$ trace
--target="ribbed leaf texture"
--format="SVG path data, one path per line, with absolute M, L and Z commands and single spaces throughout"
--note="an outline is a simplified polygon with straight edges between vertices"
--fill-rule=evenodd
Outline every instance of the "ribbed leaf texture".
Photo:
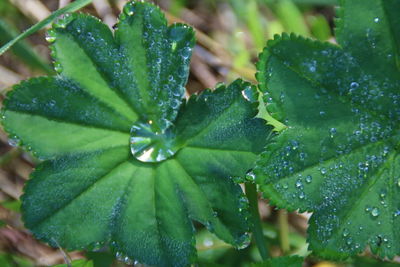
M 201 223 L 223 240 L 240 249 L 248 244 L 247 201 L 240 188 L 231 178 L 244 176 L 253 166 L 257 156 L 266 144 L 272 132 L 262 119 L 255 118 L 258 104 L 256 88 L 238 79 L 228 87 L 221 85 L 215 91 L 208 90 L 185 101 L 184 97 L 194 36 L 192 28 L 182 24 L 168 26 L 163 14 L 155 5 L 142 2 L 130 2 L 125 7 L 114 32 L 96 18 L 86 15 L 68 15 L 54 25 L 47 38 L 51 45 L 57 76 L 30 79 L 14 87 L 4 102 L 3 125 L 14 143 L 22 145 L 44 161 L 38 165 L 26 187 L 22 200 L 23 217 L 26 226 L 38 238 L 54 246 L 60 246 L 71 250 L 84 249 L 96 249 L 109 245 L 118 257 L 129 262 L 136 261 L 150 265 L 169 266 L 186 266 L 196 259 L 193 221 Z
M 262 191 L 280 208 L 314 212 L 309 222 L 308 237 L 310 249 L 321 256 L 338 259 L 359 253 L 369 246 L 375 255 L 391 258 L 400 254 L 400 159 L 399 155 L 400 87 L 400 34 L 398 10 L 400 10 L 400 0 L 343 0 L 338 11 L 336 35 L 338 45 L 310 40 L 293 35 L 282 35 L 269 42 L 267 47 L 260 57 L 257 77 L 268 108 L 274 117 L 288 126 L 273 143 L 267 146 L 255 172 Z

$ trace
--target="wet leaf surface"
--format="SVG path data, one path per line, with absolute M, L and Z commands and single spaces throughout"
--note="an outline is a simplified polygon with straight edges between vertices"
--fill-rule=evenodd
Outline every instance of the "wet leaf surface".
M 288 209 L 313 212 L 308 230 L 310 249 L 322 256 L 330 258 L 342 258 L 361 252 L 368 246 L 378 256 L 391 258 L 400 253 L 400 230 L 399 226 L 400 210 L 399 148 L 400 92 L 399 52 L 400 46 L 399 18 L 395 13 L 400 7 L 400 1 L 357 1 L 343 0 L 338 13 L 336 34 L 338 45 L 314 41 L 293 35 L 283 35 L 270 42 L 260 57 L 257 76 L 269 111 L 288 126 L 279 136 L 273 144 L 268 144 L 256 171 L 257 180 L 268 198 L 279 207 Z
M 191 50 L 194 44 L 194 34 L 191 28 L 180 23 L 168 27 L 165 18 L 158 8 L 148 3 L 139 2 L 126 4 L 114 33 L 97 19 L 87 15 L 68 15 L 55 24 L 48 37 L 59 76 L 34 78 L 15 86 L 4 102 L 3 125 L 12 138 L 12 144 L 23 146 L 44 161 L 38 165 L 26 186 L 22 201 L 23 216 L 26 226 L 38 238 L 56 247 L 60 246 L 71 250 L 82 249 L 95 250 L 109 244 L 117 257 L 128 263 L 138 262 L 163 266 L 186 266 L 196 259 L 193 221 L 200 222 L 224 241 L 238 248 L 245 247 L 249 241 L 247 217 L 247 200 L 233 178 L 242 177 L 252 168 L 256 158 L 271 136 L 271 128 L 262 120 L 257 118 L 257 91 L 250 84 L 237 80 L 227 87 L 221 85 L 214 91 L 208 90 L 185 101 L 184 96 Z

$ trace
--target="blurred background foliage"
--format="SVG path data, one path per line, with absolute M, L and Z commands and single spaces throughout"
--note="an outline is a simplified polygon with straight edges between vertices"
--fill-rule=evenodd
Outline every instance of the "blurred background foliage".
M 195 27 L 197 32 L 197 42 L 191 64 L 191 71 L 187 87 L 188 95 L 212 87 L 219 82 L 229 82 L 240 76 L 254 82 L 255 67 L 254 63 L 268 40 L 283 32 L 291 32 L 311 38 L 334 43 L 333 29 L 336 0 L 159 0 L 154 2 L 164 10 L 170 23 L 183 21 Z M 24 183 L 37 162 L 29 153 L 22 151 L 9 142 L 4 131 L 0 131 L 0 267 L 33 266 L 62 266 L 99 267 L 135 265 L 140 267 L 140 263 L 116 261 L 107 248 L 94 252 L 75 251 L 68 253 L 59 248 L 51 248 L 44 244 L 35 240 L 23 226 L 21 219 L 19 198 L 22 193 Z M 338 263 L 324 261 L 315 257 L 307 251 L 306 235 L 307 221 L 311 214 L 286 213 L 268 205 L 269 201 L 259 198 L 259 208 L 263 229 L 270 255 L 274 257 L 285 255 L 299 255 L 307 258 L 302 266 L 332 267 L 397 266 L 399 258 L 384 263 L 371 258 L 369 252 L 365 251 L 365 257 L 359 257 Z M 12 49 L 0 57 L 0 95 L 2 100 L 12 85 L 29 77 L 52 74 L 50 53 L 45 40 L 46 31 L 42 30 L 15 45 Z M 53 11 L 71 2 L 70 0 L 0 0 L 0 47 L 33 24 L 44 19 Z M 199 259 L 198 266 L 249 266 L 262 260 L 254 242 L 242 250 L 237 251 L 218 239 L 203 228 L 198 225 L 197 244 Z M 117 16 L 126 0 L 95 0 L 80 12 L 87 12 L 99 17 L 111 27 L 115 24 Z

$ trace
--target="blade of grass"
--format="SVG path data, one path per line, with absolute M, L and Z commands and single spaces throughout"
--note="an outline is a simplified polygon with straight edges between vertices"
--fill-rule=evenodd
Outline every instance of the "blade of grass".
M 279 210 L 278 213 L 279 234 L 280 238 L 280 243 L 283 254 L 285 255 L 289 252 L 290 248 L 289 235 L 289 231 L 288 214 L 286 210 Z
M 308 36 L 310 35 L 308 27 L 302 14 L 298 7 L 290 0 L 282 0 L 277 2 L 274 9 L 276 15 L 285 27 L 285 31 L 289 32 L 293 32 L 304 36 Z
M 23 41 L 18 42 L 13 48 L 12 46 L 12 52 L 20 59 L 33 69 L 40 69 L 49 74 L 53 73 L 51 66 L 45 60 L 41 58 L 31 46 L 27 42 Z M 2 19 L 0 19 L 0 45 L 5 43 L 11 40 L 16 37 L 18 33 L 16 29 L 13 25 Z
M 318 16 L 311 16 L 306 19 L 308 20 L 313 36 L 319 40 L 323 41 L 327 41 L 330 37 L 332 37 L 330 28 L 329 23 L 324 16 L 320 15 L 316 15 Z
M 246 195 L 249 201 L 249 208 L 252 218 L 252 230 L 254 238 L 260 253 L 261 259 L 265 260 L 269 258 L 269 252 L 266 244 L 266 240 L 264 237 L 263 230 L 259 213 L 258 208 L 258 201 L 256 184 L 250 183 L 245 183 L 245 189 Z
M 247 2 L 247 14 L 246 18 L 247 22 L 247 25 L 249 29 L 255 46 L 256 46 L 258 52 L 262 50 L 264 46 L 266 41 L 265 39 L 264 28 L 262 22 L 262 18 L 259 11 L 259 7 L 257 2 L 256 0 L 252 0 Z
M 93 1 L 94 0 L 78 0 L 71 3 L 63 8 L 57 10 L 45 19 L 35 24 L 25 31 L 12 40 L 10 41 L 0 48 L 0 56 L 19 41 L 34 33 L 38 31 L 44 27 L 49 24 L 55 19 L 61 15 L 69 12 L 73 12 L 87 5 Z

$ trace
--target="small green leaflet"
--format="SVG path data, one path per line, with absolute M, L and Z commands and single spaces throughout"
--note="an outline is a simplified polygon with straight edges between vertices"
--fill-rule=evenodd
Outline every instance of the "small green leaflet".
M 400 0 L 344 0 L 338 12 L 336 35 L 338 45 L 314 41 L 293 35 L 282 35 L 269 42 L 267 47 L 260 57 L 257 77 L 270 113 L 288 126 L 272 144 L 267 145 L 255 172 L 262 191 L 279 207 L 288 209 L 313 212 L 308 230 L 310 249 L 321 256 L 332 258 L 342 258 L 362 252 L 368 245 L 377 256 L 390 258 L 400 254 L 400 172 L 399 142 L 400 100 L 400 30 Z
M 51 45 L 57 76 L 34 78 L 15 86 L 4 102 L 3 125 L 15 144 L 22 145 L 44 161 L 38 165 L 26 186 L 22 201 L 23 218 L 26 226 L 38 238 L 54 246 L 60 246 L 70 250 L 83 249 L 96 250 L 108 244 L 120 260 L 136 261 L 150 265 L 169 266 L 186 266 L 196 259 L 193 221 L 201 223 L 223 240 L 239 248 L 246 246 L 249 241 L 248 228 L 247 200 L 233 178 L 242 177 L 253 168 L 257 157 L 272 135 L 264 120 L 256 118 L 258 102 L 256 88 L 238 79 L 227 87 L 222 85 L 213 91 L 208 90 L 185 101 L 184 97 L 192 48 L 195 42 L 193 29 L 178 23 L 168 27 L 165 17 L 157 6 L 142 2 L 130 2 L 124 8 L 114 33 L 96 18 L 86 15 L 68 15 L 54 25 L 47 38 Z

